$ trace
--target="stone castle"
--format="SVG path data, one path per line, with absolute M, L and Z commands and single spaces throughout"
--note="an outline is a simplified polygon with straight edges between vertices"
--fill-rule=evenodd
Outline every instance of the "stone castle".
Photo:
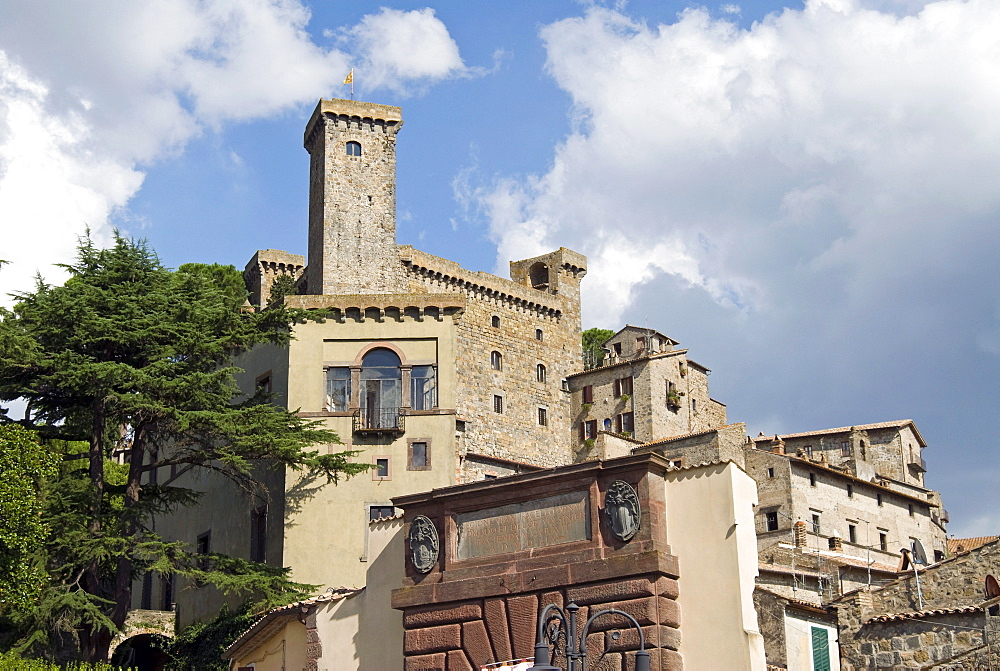
M 286 305 L 326 311 L 326 320 L 298 325 L 289 348 L 262 347 L 239 360 L 245 393 L 264 386 L 277 402 L 336 430 L 344 445 L 327 446 L 329 452 L 354 449 L 372 471 L 325 488 L 291 471 L 265 476 L 271 498 L 247 502 L 211 478 L 185 484 L 205 492 L 202 505 L 184 517 L 158 520 L 158 531 L 207 551 L 217 551 L 291 568 L 293 579 L 332 588 L 364 586 L 369 567 L 385 544 L 373 546 L 372 527 L 399 514 L 394 500 L 424 492 L 573 464 L 654 454 L 675 470 L 730 463 L 756 481 L 759 504 L 753 511 L 761 584 L 782 597 L 821 605 L 860 585 L 893 579 L 903 545 L 929 562 L 946 557 L 945 514 L 938 494 L 924 486 L 923 440 L 911 420 L 750 439 L 743 424 L 728 423 L 725 405 L 709 396 L 708 370 L 669 337 L 650 328 L 626 326 L 605 343 L 603 360 L 584 363 L 581 345 L 580 285 L 588 269 L 585 256 L 564 248 L 510 264 L 510 280 L 473 270 L 395 242 L 395 145 L 404 121 L 399 107 L 344 100 L 320 100 L 306 127 L 304 143 L 310 157 L 308 257 L 274 249 L 258 250 L 243 271 L 253 307 L 265 309 L 277 281 L 296 287 Z M 220 599 L 202 592 L 199 598 L 182 600 L 181 624 L 213 614 Z M 166 583 L 142 591 L 143 607 L 175 601 L 179 586 Z

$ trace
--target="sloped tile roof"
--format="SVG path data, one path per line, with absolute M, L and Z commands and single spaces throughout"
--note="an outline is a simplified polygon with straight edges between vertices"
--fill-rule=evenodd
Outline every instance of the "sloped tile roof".
M 949 554 L 955 554 L 963 552 L 967 552 L 973 550 L 1000 539 L 1000 536 L 982 536 L 984 537 L 961 538 L 951 538 L 947 539 L 947 546 Z
M 980 612 L 983 609 L 979 606 L 960 606 L 956 607 L 888 614 L 875 617 L 867 620 L 867 623 L 876 622 L 887 622 L 900 621 L 910 619 L 921 619 L 929 617 L 952 614 L 964 614 Z

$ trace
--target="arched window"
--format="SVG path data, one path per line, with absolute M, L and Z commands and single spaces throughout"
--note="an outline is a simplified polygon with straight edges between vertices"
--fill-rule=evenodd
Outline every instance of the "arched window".
M 493 315 L 491 320 L 491 324 L 493 328 L 499 328 L 500 326 L 500 317 L 495 315 Z
M 366 429 L 389 429 L 398 427 L 399 410 L 401 405 L 401 363 L 399 357 L 391 350 L 379 348 L 368 352 L 362 359 L 361 382 L 361 415 Z
M 544 383 L 546 380 L 546 368 L 544 364 L 539 363 L 536 367 L 536 378 L 538 382 Z
M 348 156 L 356 157 L 360 157 L 362 154 L 361 146 L 359 142 L 354 141 L 350 141 L 346 143 L 346 152 Z
M 497 351 L 493 351 L 491 354 L 491 366 L 493 370 L 502 371 L 502 355 Z
M 535 330 L 535 336 L 536 340 L 541 341 L 543 340 L 543 330 L 539 328 Z

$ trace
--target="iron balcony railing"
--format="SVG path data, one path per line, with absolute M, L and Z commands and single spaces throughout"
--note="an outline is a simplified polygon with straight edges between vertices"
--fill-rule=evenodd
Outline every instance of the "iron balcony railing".
M 393 433 L 402 434 L 405 430 L 405 414 L 402 408 L 383 408 L 379 409 L 363 408 L 355 411 L 353 415 L 353 431 L 357 433 Z

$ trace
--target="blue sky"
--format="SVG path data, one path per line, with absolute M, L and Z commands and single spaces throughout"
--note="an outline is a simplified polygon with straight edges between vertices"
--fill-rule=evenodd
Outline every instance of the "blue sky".
M 475 269 L 506 273 L 506 262 L 565 246 L 589 255 L 584 326 L 650 325 L 681 341 L 694 359 L 713 369 L 712 392 L 756 436 L 912 417 L 927 440 L 928 485 L 941 490 L 957 536 L 1000 533 L 1000 513 L 988 493 L 1000 478 L 994 423 L 1000 365 L 1000 291 L 997 276 L 1000 151 L 1000 4 L 987 0 L 810 0 L 806 2 L 478 2 L 114 1 L 97 4 L 12 0 L 0 10 L 0 256 L 11 263 L 0 272 L 0 292 L 29 288 L 35 270 L 58 282 L 52 264 L 66 261 L 85 227 L 104 240 L 114 226 L 148 240 L 169 266 L 191 261 L 244 264 L 259 247 L 305 252 L 308 160 L 302 146 L 303 127 L 319 97 L 347 97 L 343 76 L 354 66 L 357 98 L 402 106 L 406 123 L 398 142 L 398 240 Z

